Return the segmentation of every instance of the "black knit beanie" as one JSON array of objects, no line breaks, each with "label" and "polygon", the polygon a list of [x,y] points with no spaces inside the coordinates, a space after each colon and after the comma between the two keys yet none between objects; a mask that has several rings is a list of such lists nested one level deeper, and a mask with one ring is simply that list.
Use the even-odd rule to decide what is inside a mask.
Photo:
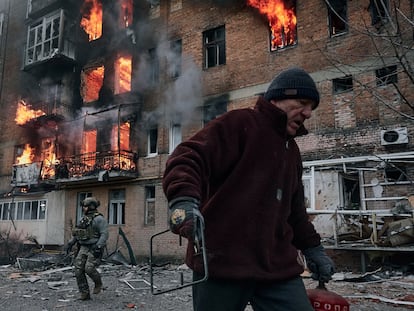
[{"label": "black knit beanie", "polygon": [[314,109],[318,106],[320,97],[314,81],[307,72],[302,69],[298,67],[294,67],[283,71],[276,75],[272,81],[264,95],[264,98],[269,101],[272,99],[276,100],[279,99],[312,99],[315,103]]}]

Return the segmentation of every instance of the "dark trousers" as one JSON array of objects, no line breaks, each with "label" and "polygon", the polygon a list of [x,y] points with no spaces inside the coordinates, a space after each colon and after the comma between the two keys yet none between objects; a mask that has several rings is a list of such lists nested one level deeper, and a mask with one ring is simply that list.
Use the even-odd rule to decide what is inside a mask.
[{"label": "dark trousers", "polygon": [[[199,283],[193,286],[193,303],[194,311],[244,311],[249,302],[255,311],[314,311],[308,298],[304,284],[300,276],[290,280],[271,282],[262,282],[242,280],[243,281],[235,280],[210,279],[205,282]],[[200,279],[200,275],[194,274],[194,280]]]}]

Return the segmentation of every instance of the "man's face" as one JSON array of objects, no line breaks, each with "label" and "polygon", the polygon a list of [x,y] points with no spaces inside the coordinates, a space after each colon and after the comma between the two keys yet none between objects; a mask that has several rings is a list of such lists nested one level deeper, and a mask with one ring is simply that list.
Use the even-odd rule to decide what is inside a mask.
[{"label": "man's face", "polygon": [[271,100],[271,103],[277,107],[285,112],[287,116],[287,125],[286,129],[288,134],[291,136],[295,136],[297,131],[303,124],[305,120],[310,118],[312,113],[312,109],[315,104],[314,101],[307,99],[286,99],[282,100]]}]

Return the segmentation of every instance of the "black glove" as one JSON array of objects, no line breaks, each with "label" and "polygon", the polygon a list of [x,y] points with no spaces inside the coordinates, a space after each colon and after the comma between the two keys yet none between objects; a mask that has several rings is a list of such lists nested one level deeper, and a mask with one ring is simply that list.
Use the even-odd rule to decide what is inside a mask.
[{"label": "black glove", "polygon": [[74,240],[70,240],[64,248],[64,250],[67,256],[70,252],[71,252],[72,248],[76,241]]},{"label": "black glove", "polygon": [[302,251],[303,255],[305,256],[308,267],[312,273],[312,277],[314,280],[318,280],[326,283],[333,278],[331,277],[335,272],[335,267],[334,263],[330,257],[326,253],[322,245],[318,245],[320,246],[313,247]]},{"label": "black glove", "polygon": [[204,220],[199,210],[199,201],[191,197],[180,197],[173,200],[169,204],[169,221],[170,229],[173,233],[178,234],[188,239],[194,240],[194,239],[199,228],[196,228],[200,222],[198,219]]},{"label": "black glove", "polygon": [[98,246],[95,244],[92,248],[91,250],[94,257],[97,258],[101,258],[103,254],[103,248],[102,246]]}]

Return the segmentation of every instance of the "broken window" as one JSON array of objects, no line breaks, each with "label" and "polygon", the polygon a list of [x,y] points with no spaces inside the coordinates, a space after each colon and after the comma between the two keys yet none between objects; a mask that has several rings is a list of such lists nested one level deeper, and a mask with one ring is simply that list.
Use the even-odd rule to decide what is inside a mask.
[{"label": "broken window", "polygon": [[356,174],[340,174],[340,186],[342,189],[342,196],[341,200],[343,205],[343,209],[350,210],[358,210],[361,204],[360,193],[360,189],[359,176],[356,172]]},{"label": "broken window", "polygon": [[80,23],[82,28],[88,36],[89,41],[95,40],[101,37],[102,33],[102,15],[103,17],[102,8],[102,3],[98,0],[85,0],[82,6],[81,10],[82,18]]},{"label": "broken window", "polygon": [[265,15],[269,23],[270,33],[271,51],[273,51],[295,45],[297,44],[297,32],[296,27],[297,23],[296,16],[296,0],[286,1],[270,1],[252,0],[248,0],[249,5],[258,9],[261,14]]},{"label": "broken window", "polygon": [[388,20],[388,9],[389,3],[388,5],[388,0],[370,0],[369,9],[371,17],[371,24],[378,27],[380,26]]},{"label": "broken window", "polygon": [[158,128],[156,127],[154,127],[148,130],[148,155],[156,155],[158,152],[158,147],[157,143],[158,137]]},{"label": "broken window", "polygon": [[132,62],[132,58],[131,54],[126,56],[119,56],[115,63],[115,79],[114,92],[115,94],[119,94],[131,91],[131,84]]},{"label": "broken window", "polygon": [[171,154],[173,151],[180,142],[181,144],[182,138],[182,131],[181,124],[173,122],[170,127],[170,135],[169,150]]},{"label": "broken window", "polygon": [[154,226],[155,224],[155,186],[151,185],[149,186],[145,186],[145,202],[144,221],[144,225],[149,226]]},{"label": "broken window", "polygon": [[83,216],[83,209],[81,205],[82,201],[86,198],[88,197],[92,197],[92,193],[90,192],[79,192],[77,195],[77,199],[76,218],[76,224],[80,224],[79,223]]},{"label": "broken window", "polygon": [[337,0],[326,0],[328,8],[328,12],[329,30],[330,36],[335,36],[347,32],[348,28],[347,11],[347,1]]},{"label": "broken window", "polygon": [[223,114],[227,111],[227,102],[220,101],[209,104],[206,104],[203,108],[203,122],[205,126],[209,121],[210,121]]},{"label": "broken window", "polygon": [[119,0],[120,2],[120,24],[121,28],[127,28],[132,25],[133,15],[133,1],[131,0]]},{"label": "broken window", "polygon": [[95,67],[89,68],[83,70],[81,76],[81,95],[85,103],[92,102],[98,100],[99,96],[99,92],[103,84],[104,74],[104,66]]},{"label": "broken window", "polygon": [[384,170],[385,178],[386,182],[395,182],[408,181],[407,176],[406,167],[401,165],[396,165],[392,164],[394,165],[387,165]]},{"label": "broken window", "polygon": [[125,190],[123,189],[120,189],[116,190],[111,190],[109,194],[109,212],[108,210],[109,217],[109,221],[108,219],[109,224],[115,224],[120,225],[125,224]]},{"label": "broken window", "polygon": [[53,56],[59,52],[60,29],[61,19],[63,15],[59,12],[51,16],[45,17],[33,24],[29,26],[27,39],[25,63],[27,65],[49,58]]},{"label": "broken window", "polygon": [[353,80],[352,76],[348,76],[341,78],[333,79],[333,94],[337,94],[352,91],[353,89]]},{"label": "broken window", "polygon": [[204,57],[205,59],[204,64],[204,68],[209,68],[225,64],[226,60],[225,45],[225,28],[226,27],[222,26],[217,28],[205,31],[203,34],[204,50]]},{"label": "broken window", "polygon": [[377,86],[384,86],[388,84],[393,84],[398,82],[397,70],[397,66],[393,64],[393,66],[384,67],[375,71],[377,79]]},{"label": "broken window", "polygon": [[182,55],[182,40],[180,39],[181,40],[176,40],[171,42],[171,54],[168,61],[169,65],[169,73],[171,78],[177,78],[181,75]]}]

